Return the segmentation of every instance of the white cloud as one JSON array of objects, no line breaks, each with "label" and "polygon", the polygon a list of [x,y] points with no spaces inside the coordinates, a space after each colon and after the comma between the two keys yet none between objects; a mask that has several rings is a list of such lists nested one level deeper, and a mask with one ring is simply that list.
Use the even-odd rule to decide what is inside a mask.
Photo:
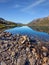
[{"label": "white cloud", "polygon": [[46,1],[47,0],[39,0],[26,7],[21,10],[22,11],[24,11],[34,7]]}]

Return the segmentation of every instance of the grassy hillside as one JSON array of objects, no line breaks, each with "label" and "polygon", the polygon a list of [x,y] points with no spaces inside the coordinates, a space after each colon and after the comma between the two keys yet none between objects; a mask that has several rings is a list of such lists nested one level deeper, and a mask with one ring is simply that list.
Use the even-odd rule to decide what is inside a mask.
[{"label": "grassy hillside", "polygon": [[31,25],[36,26],[49,26],[49,17],[44,17],[46,18],[41,18],[34,20],[27,25],[31,26],[33,26]]},{"label": "grassy hillside", "polygon": [[49,17],[44,17],[46,18],[40,18],[36,20],[34,20],[27,25],[34,29],[40,31],[49,33]]},{"label": "grassy hillside", "polygon": [[5,20],[2,18],[0,18],[0,29],[4,28],[8,28],[17,26],[17,24],[10,21]]},{"label": "grassy hillside", "polygon": [[0,24],[0,29],[3,28],[5,28],[5,25],[4,24]]}]

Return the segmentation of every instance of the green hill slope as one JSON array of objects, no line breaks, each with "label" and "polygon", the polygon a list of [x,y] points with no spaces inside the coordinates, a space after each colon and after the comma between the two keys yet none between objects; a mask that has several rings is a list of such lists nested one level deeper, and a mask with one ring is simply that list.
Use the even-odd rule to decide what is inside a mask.
[{"label": "green hill slope", "polygon": [[5,20],[2,18],[0,18],[0,30],[2,28],[13,27],[17,26],[17,24],[10,21]]}]

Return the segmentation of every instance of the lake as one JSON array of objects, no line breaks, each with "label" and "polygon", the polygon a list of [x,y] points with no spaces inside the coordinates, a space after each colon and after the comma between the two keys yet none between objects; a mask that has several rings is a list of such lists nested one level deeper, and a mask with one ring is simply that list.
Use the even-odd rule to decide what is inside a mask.
[{"label": "lake", "polygon": [[35,30],[27,26],[23,26],[21,27],[17,27],[5,30],[7,32],[11,32],[9,33],[15,34],[26,35],[33,38],[36,38],[43,41],[49,41],[49,34],[44,32],[35,31]]}]

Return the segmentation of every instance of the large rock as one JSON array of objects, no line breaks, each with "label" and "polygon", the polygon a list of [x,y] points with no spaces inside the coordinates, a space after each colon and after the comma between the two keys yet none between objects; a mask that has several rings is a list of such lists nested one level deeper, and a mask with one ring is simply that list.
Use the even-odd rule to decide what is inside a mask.
[{"label": "large rock", "polygon": [[18,42],[19,44],[20,45],[24,43],[25,43],[26,39],[27,40],[26,36],[21,36]]}]

